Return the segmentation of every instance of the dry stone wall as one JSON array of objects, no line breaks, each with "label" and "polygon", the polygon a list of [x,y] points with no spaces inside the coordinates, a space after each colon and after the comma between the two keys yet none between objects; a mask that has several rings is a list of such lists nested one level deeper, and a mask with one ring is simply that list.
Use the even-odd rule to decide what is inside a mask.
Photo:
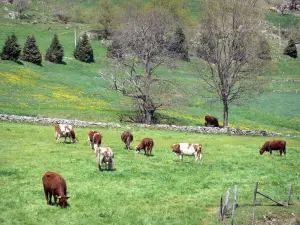
[{"label": "dry stone wall", "polygon": [[[237,128],[229,128],[231,127],[223,128],[210,127],[196,126],[184,126],[170,125],[158,124],[154,125],[140,124],[132,124],[129,126],[136,127],[143,127],[147,128],[168,130],[188,132],[198,133],[213,134],[227,134],[236,135],[259,136],[279,136],[283,134],[279,133],[260,130],[253,130],[255,131],[248,130],[244,130]],[[12,115],[0,114],[0,120],[20,122],[23,123],[32,123],[51,124],[62,123],[74,125],[76,127],[101,127],[118,128],[127,127],[116,123],[89,122],[85,121],[54,118],[35,117]]]}]

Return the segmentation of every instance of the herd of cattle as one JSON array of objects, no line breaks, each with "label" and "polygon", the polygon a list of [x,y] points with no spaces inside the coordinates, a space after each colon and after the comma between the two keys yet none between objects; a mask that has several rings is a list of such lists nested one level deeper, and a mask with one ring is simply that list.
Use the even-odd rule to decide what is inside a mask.
[{"label": "herd of cattle", "polygon": [[[62,208],[66,208],[68,205],[67,200],[70,196],[67,193],[67,187],[64,178],[54,172],[46,172],[42,178],[45,196],[47,204],[51,205],[51,198],[54,197],[54,202],[55,206],[58,198],[58,203]],[[94,130],[88,131],[88,140],[92,149],[94,150],[98,164],[99,171],[103,171],[102,167],[104,164],[107,170],[113,170],[114,160],[114,154],[110,147],[106,146],[101,146],[102,142],[102,136],[100,132]],[[178,156],[181,161],[183,160],[183,155],[194,156],[195,160],[199,160],[202,164],[202,145],[198,143],[197,144],[185,143],[176,143],[171,146],[172,151]],[[70,138],[70,142],[74,143],[78,140],[72,125],[64,124],[56,124],[55,128],[56,142],[58,142],[61,137],[65,138],[64,142],[66,142],[66,138]],[[272,153],[273,150],[279,150],[281,156],[283,152],[286,156],[286,142],[282,140],[274,140],[272,141],[266,141],[259,151],[261,155],[266,151]],[[144,154],[148,156],[152,155],[152,151],[154,144],[153,138],[144,138],[139,145],[135,147],[136,154],[137,153],[144,149]],[[125,131],[121,135],[121,139],[125,145],[125,149],[129,150],[131,142],[133,141],[133,136],[131,132]],[[205,116],[205,126],[212,126],[219,127],[218,120],[211,116]]]}]

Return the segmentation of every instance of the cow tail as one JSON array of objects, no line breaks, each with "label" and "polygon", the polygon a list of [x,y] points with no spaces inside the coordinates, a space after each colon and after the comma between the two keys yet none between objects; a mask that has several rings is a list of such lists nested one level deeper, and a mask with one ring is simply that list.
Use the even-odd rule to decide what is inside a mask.
[{"label": "cow tail", "polygon": [[284,141],[284,148],[283,149],[285,155],[286,153],[286,141]]}]

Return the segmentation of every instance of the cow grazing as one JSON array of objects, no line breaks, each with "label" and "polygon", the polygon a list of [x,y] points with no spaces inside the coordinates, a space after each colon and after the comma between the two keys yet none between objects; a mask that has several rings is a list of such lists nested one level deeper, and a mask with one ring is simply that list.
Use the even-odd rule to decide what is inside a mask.
[{"label": "cow grazing", "polygon": [[63,137],[65,138],[64,143],[66,142],[66,138],[69,137],[70,141],[71,142],[75,143],[77,139],[75,135],[75,133],[74,129],[72,125],[64,124],[56,124],[55,126],[56,138],[56,142],[58,142],[61,137]]},{"label": "cow grazing", "polygon": [[144,138],[138,146],[136,146],[136,153],[137,153],[141,152],[139,151],[143,149],[145,152],[144,154],[148,156],[150,156],[152,152],[152,149],[154,145],[153,139],[151,138]]},{"label": "cow grazing", "polygon": [[181,143],[180,143],[176,144],[173,144],[171,147],[173,152],[177,155],[178,155],[180,160],[182,161],[183,159],[183,155],[192,156],[194,156],[195,160],[199,160],[202,164],[202,145],[200,144]]},{"label": "cow grazing", "polygon": [[125,143],[125,149],[130,150],[130,144],[133,140],[133,136],[131,132],[125,131],[124,131],[121,136],[121,140]]},{"label": "cow grazing", "polygon": [[97,148],[97,147],[95,148],[96,152],[96,159],[97,157],[99,171],[102,171],[102,165],[105,164],[106,169],[109,170],[113,170],[114,158],[114,154],[110,147],[101,147]]},{"label": "cow grazing", "polygon": [[212,116],[210,116],[206,115],[205,118],[205,126],[219,127],[218,119]]},{"label": "cow grazing", "polygon": [[61,208],[65,208],[68,206],[67,199],[71,197],[72,196],[67,195],[67,188],[65,180],[58,174],[54,172],[46,172],[42,178],[45,196],[47,204],[52,205],[51,201],[52,195],[54,198],[54,202],[55,206],[58,198],[59,202],[58,204],[59,204]]},{"label": "cow grazing", "polygon": [[269,154],[272,154],[272,150],[279,150],[280,154],[281,157],[282,155],[282,151],[286,157],[286,142],[282,140],[274,140],[272,141],[266,141],[262,147],[261,147],[259,151],[261,155],[266,151],[271,153]]},{"label": "cow grazing", "polygon": [[92,149],[95,149],[95,147],[99,148],[101,146],[102,140],[102,135],[97,131],[91,130],[90,132],[89,130],[88,137],[89,142],[90,140],[90,145]]}]

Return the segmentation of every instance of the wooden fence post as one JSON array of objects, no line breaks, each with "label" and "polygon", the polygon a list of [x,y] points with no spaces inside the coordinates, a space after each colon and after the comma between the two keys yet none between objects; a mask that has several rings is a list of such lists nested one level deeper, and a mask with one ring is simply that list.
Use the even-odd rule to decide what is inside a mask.
[{"label": "wooden fence post", "polygon": [[222,210],[223,206],[222,199],[222,195],[220,198],[219,211],[219,217],[218,215],[219,220],[223,220],[223,215]]},{"label": "wooden fence post", "polygon": [[229,207],[230,192],[230,187],[226,192],[225,202],[223,208],[222,213],[224,215],[222,216],[227,215]]},{"label": "wooden fence post", "polygon": [[252,225],[255,225],[256,223],[256,215],[255,208],[253,208],[253,212],[252,221]]},{"label": "wooden fence post", "polygon": [[254,197],[253,204],[255,207],[256,203],[256,197],[258,186],[258,182],[256,182],[256,185],[254,191]]},{"label": "wooden fence post", "polygon": [[238,204],[237,203],[237,185],[235,185],[234,188],[234,199],[232,209],[232,220],[231,225],[234,225],[234,218],[235,208],[236,208]]},{"label": "wooden fence post", "polygon": [[290,199],[292,193],[293,187],[293,183],[290,187],[288,198],[287,207],[289,205]]}]

